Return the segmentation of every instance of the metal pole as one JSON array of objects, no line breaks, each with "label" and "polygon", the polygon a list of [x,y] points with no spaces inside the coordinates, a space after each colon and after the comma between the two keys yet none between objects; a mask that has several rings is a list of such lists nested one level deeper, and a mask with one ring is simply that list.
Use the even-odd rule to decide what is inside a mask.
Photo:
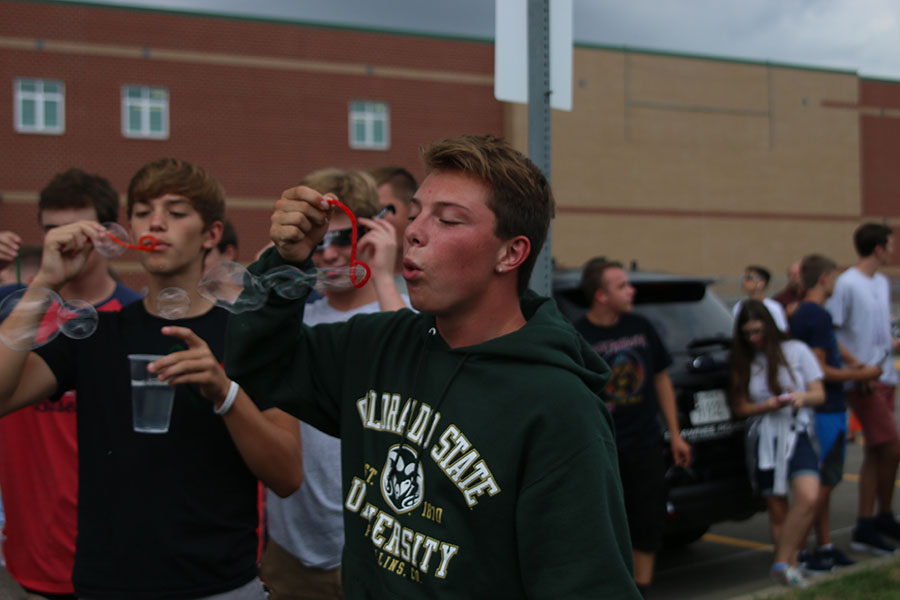
[{"label": "metal pole", "polygon": [[[550,33],[549,12],[549,0],[528,0],[528,152],[530,159],[543,171],[549,182],[551,173],[550,154],[551,141],[550,122],[550,66],[549,37]],[[551,230],[536,262],[529,286],[540,295],[550,296],[552,289],[552,273]]]}]

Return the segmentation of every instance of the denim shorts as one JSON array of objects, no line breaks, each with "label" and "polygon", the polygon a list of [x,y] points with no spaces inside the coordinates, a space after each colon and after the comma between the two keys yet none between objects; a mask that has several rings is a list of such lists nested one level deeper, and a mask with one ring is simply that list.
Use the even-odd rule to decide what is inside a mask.
[{"label": "denim shorts", "polygon": [[[792,455],[788,465],[788,481],[793,480],[796,476],[807,475],[813,475],[819,478],[819,459],[809,437],[806,433],[802,433],[797,436]],[[774,469],[757,469],[757,480],[760,492],[763,496],[773,496],[774,480]]]}]

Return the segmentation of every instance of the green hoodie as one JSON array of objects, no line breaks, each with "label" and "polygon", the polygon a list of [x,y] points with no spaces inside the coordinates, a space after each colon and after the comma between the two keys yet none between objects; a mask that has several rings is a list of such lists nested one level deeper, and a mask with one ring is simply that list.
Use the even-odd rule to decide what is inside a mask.
[{"label": "green hoodie", "polygon": [[[307,327],[300,322],[305,299],[287,300],[272,295],[263,309],[230,317],[226,341],[226,371],[253,397],[266,398],[284,410],[341,439],[345,534],[342,568],[345,598],[640,598],[632,579],[632,559],[610,416],[598,395],[608,376],[608,367],[561,316],[552,301],[529,294],[521,301],[527,324],[516,332],[470,347],[450,349],[437,332],[434,317],[405,310],[356,316],[347,322]],[[284,263],[272,249],[250,268],[257,274]]]}]

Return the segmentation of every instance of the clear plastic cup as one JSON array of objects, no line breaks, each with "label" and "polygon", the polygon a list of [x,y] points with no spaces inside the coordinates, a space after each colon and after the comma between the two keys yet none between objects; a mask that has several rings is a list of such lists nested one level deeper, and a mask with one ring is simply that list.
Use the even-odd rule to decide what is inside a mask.
[{"label": "clear plastic cup", "polygon": [[137,354],[128,355],[130,363],[133,418],[133,431],[142,433],[161,434],[168,432],[173,403],[175,388],[157,379],[155,374],[151,374],[146,370],[149,364],[161,358],[163,355]]}]

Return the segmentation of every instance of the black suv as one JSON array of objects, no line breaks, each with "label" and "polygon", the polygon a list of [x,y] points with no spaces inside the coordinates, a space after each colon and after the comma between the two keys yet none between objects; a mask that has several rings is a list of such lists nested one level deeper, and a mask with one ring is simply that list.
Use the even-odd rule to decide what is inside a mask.
[{"label": "black suv", "polygon": [[[674,385],[682,436],[691,444],[693,461],[689,468],[680,468],[673,465],[667,430],[661,416],[659,421],[666,441],[661,450],[666,459],[667,515],[665,533],[666,546],[671,547],[690,543],[700,538],[712,524],[729,520],[742,520],[765,508],[760,498],[754,495],[748,478],[744,447],[744,421],[732,415],[727,399],[729,382],[728,349],[731,341],[733,322],[731,314],[722,302],[708,287],[709,279],[632,271],[627,274],[635,290],[634,311],[648,319],[654,326],[674,361],[668,370]],[[567,270],[554,273],[553,295],[562,313],[574,322],[586,312],[589,305],[580,288],[581,270]]]}]

